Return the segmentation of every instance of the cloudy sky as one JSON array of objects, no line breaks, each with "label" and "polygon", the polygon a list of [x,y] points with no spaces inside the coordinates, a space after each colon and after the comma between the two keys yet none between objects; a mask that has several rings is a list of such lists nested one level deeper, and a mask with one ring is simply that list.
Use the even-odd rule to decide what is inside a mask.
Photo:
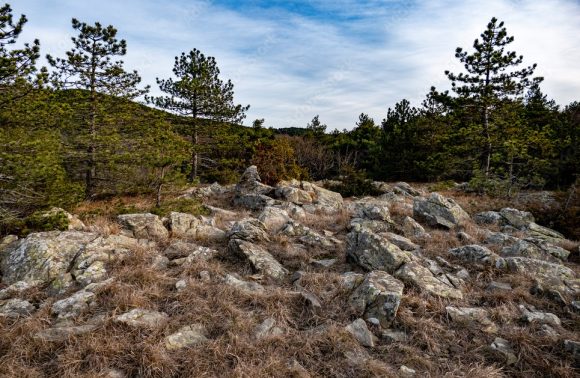
[{"label": "cloudy sky", "polygon": [[304,126],[316,114],[332,129],[351,129],[362,111],[380,121],[385,115],[388,107],[405,97],[418,106],[432,84],[443,90],[450,87],[443,70],[461,70],[453,55],[457,46],[470,47],[492,16],[505,21],[509,33],[516,36],[511,48],[524,56],[524,64],[538,63],[537,74],[545,77],[543,91],[562,105],[580,98],[580,0],[430,0],[418,1],[374,0],[366,1],[344,0],[259,1],[201,0],[12,0],[12,6],[16,14],[26,13],[28,21],[22,40],[41,39],[43,54],[62,56],[71,46],[71,18],[114,25],[128,44],[128,54],[124,59],[127,69],[137,69],[156,94],[155,77],[170,77],[174,56],[194,48],[216,58],[224,78],[234,81],[237,102],[251,105],[245,124],[257,118],[265,118],[267,126],[281,127]]}]

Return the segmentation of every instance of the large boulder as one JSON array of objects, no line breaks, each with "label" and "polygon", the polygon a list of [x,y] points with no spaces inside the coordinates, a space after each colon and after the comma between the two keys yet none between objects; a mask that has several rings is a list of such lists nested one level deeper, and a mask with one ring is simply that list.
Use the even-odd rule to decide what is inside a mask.
[{"label": "large boulder", "polygon": [[347,255],[359,265],[368,271],[381,270],[391,273],[395,271],[402,265],[414,259],[413,254],[407,251],[403,251],[385,238],[370,231],[364,228],[357,228],[347,235]]},{"label": "large boulder", "polygon": [[445,298],[462,299],[463,295],[461,291],[450,284],[441,280],[437,277],[427,268],[423,266],[417,261],[414,261],[404,264],[400,269],[395,272],[394,276],[406,283],[414,285],[426,292],[433,295]]},{"label": "large boulder", "polygon": [[102,237],[95,233],[74,231],[52,231],[46,232],[29,234],[26,238],[20,239],[4,246],[0,251],[0,269],[4,283],[11,284],[21,280],[35,285],[39,281],[50,283],[53,290],[63,291],[75,281],[83,286],[102,280],[106,277],[105,263],[109,263],[122,258],[133,248],[139,245],[138,240],[120,235],[113,235],[106,237]]},{"label": "large boulder", "polygon": [[289,273],[267,250],[260,246],[244,240],[236,239],[231,239],[228,245],[229,251],[240,256],[242,256],[247,259],[255,270],[260,273],[275,279],[281,279]]},{"label": "large boulder", "polygon": [[433,193],[427,198],[415,197],[413,205],[413,213],[415,218],[426,223],[431,226],[436,226],[451,229],[457,226],[463,225],[470,217],[456,202],[451,199],[446,198],[437,193]]},{"label": "large boulder", "polygon": [[127,236],[139,239],[163,240],[167,239],[169,235],[168,231],[164,226],[160,218],[156,215],[149,213],[145,213],[141,214],[122,214],[117,217]]},{"label": "large boulder", "polygon": [[350,299],[350,303],[357,313],[358,316],[362,316],[366,319],[374,318],[378,320],[383,328],[388,328],[390,324],[395,318],[402,296],[404,286],[402,282],[396,279],[387,273],[382,271],[374,271],[367,274],[364,280],[351,295]]},{"label": "large boulder", "polygon": [[559,297],[563,295],[567,295],[576,296],[580,294],[580,283],[574,271],[566,266],[536,259],[524,257],[506,257],[505,260],[509,271],[526,274],[533,278],[536,282],[536,286],[540,288],[538,291],[544,290],[553,295]]},{"label": "large boulder", "polygon": [[173,236],[182,237],[195,237],[197,227],[201,224],[201,220],[195,216],[191,214],[176,212],[171,212],[168,217],[168,226],[171,231]]},{"label": "large boulder", "polygon": [[460,247],[451,249],[447,252],[452,255],[465,261],[473,262],[477,263],[481,263],[485,265],[497,266],[501,266],[505,263],[501,257],[487,248],[479,245],[467,245]]},{"label": "large boulder", "polygon": [[553,245],[552,244],[539,239],[527,238],[528,239],[518,240],[513,244],[502,249],[502,255],[511,257],[516,256],[526,257],[556,263],[567,260],[570,252],[560,247]]},{"label": "large boulder", "polygon": [[355,202],[350,203],[348,207],[352,214],[352,218],[358,218],[363,219],[383,221],[387,222],[391,222],[390,214],[387,202],[377,200],[371,197],[366,197],[362,199]]},{"label": "large boulder", "polygon": [[297,187],[286,185],[283,183],[279,183],[275,191],[276,198],[280,198],[281,199],[298,205],[311,204],[314,199],[313,193],[309,192]]},{"label": "large boulder", "polygon": [[14,299],[0,301],[0,320],[4,317],[13,319],[21,317],[25,317],[29,315],[35,311],[35,307],[28,301],[14,298]]},{"label": "large boulder", "polygon": [[263,241],[269,241],[270,239],[268,234],[266,230],[266,226],[260,220],[253,218],[246,218],[234,223],[234,224],[226,236],[231,239],[237,239],[254,242]]},{"label": "large boulder", "polygon": [[405,216],[401,223],[400,228],[402,232],[405,237],[420,237],[426,235],[426,231],[416,220],[409,216]]},{"label": "large boulder", "polygon": [[69,272],[70,265],[77,259],[79,254],[83,252],[85,246],[99,237],[97,234],[77,231],[53,231],[49,232],[33,233],[24,238],[7,245],[0,252],[0,270],[3,274],[2,278],[5,283],[10,284],[20,281],[32,282],[38,280],[51,282],[56,287],[65,287],[71,280]]},{"label": "large boulder", "polygon": [[532,223],[536,221],[533,216],[530,212],[522,211],[517,209],[509,208],[502,208],[499,213],[502,216],[501,221],[502,225],[509,225],[518,229],[524,229],[528,227]]}]

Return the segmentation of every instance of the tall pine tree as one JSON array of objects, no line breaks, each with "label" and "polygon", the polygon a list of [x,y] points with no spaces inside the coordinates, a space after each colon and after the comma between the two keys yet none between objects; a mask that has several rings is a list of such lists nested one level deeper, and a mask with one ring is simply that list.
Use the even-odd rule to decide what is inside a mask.
[{"label": "tall pine tree", "polygon": [[502,131],[495,115],[504,102],[518,100],[522,97],[525,89],[535,82],[540,82],[542,78],[531,79],[537,64],[517,69],[523,62],[523,56],[519,55],[512,51],[506,51],[506,46],[514,41],[514,36],[508,36],[504,23],[492,18],[486,29],[481,35],[481,40],[476,39],[473,44],[474,51],[469,53],[458,46],[455,54],[467,72],[456,74],[446,70],[445,73],[452,82],[452,89],[461,98],[463,106],[467,106],[476,111],[479,117],[474,126],[481,130],[484,142],[483,155],[483,169],[485,176],[489,176],[495,139]]},{"label": "tall pine tree", "polygon": [[198,177],[198,168],[200,164],[200,129],[204,126],[220,122],[241,123],[249,106],[235,105],[234,98],[233,84],[229,79],[226,83],[220,77],[220,71],[214,57],[207,57],[196,48],[188,53],[183,53],[175,59],[173,72],[177,79],[156,79],[160,89],[169,95],[148,98],[149,101],[158,107],[175,113],[190,118],[190,134],[192,146],[191,161],[191,169],[189,175],[190,183]]},{"label": "tall pine tree", "polygon": [[74,47],[66,53],[66,58],[57,58],[47,55],[47,60],[55,70],[52,75],[52,83],[58,89],[81,89],[78,93],[78,104],[84,107],[85,118],[81,121],[85,125],[86,137],[82,144],[81,158],[84,168],[86,196],[90,197],[94,192],[97,177],[98,155],[105,160],[108,153],[100,153],[102,149],[107,149],[99,135],[103,129],[99,123],[105,115],[106,110],[100,106],[104,95],[109,95],[124,99],[134,99],[146,93],[149,88],[141,89],[137,87],[142,80],[136,71],[130,72],[125,71],[123,60],[112,60],[118,56],[125,56],[127,49],[126,41],[117,39],[117,29],[110,25],[105,28],[98,22],[91,26],[72,18],[72,28],[80,34],[72,39]]}]

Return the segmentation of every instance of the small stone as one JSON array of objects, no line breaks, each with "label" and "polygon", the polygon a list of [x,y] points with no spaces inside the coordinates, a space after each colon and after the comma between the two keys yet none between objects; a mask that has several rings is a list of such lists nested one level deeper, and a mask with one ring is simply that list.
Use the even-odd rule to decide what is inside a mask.
[{"label": "small stone", "polygon": [[381,337],[386,341],[390,343],[395,342],[404,342],[407,340],[407,336],[405,332],[393,330],[391,329],[386,329],[388,330],[383,330],[381,333]]},{"label": "small stone", "polygon": [[169,264],[169,260],[166,256],[160,255],[156,255],[153,260],[152,264],[151,265],[153,269],[158,270],[166,270]]},{"label": "small stone", "polygon": [[122,323],[133,327],[140,328],[147,328],[151,329],[163,327],[167,323],[169,318],[167,314],[160,312],[150,310],[142,309],[137,308],[116,317],[114,319],[115,322]]},{"label": "small stone", "polygon": [[561,322],[558,316],[552,313],[549,313],[537,311],[533,308],[528,308],[524,305],[520,305],[519,308],[522,313],[522,319],[529,323],[536,322],[542,324],[548,324],[552,326],[561,326]]},{"label": "small stone", "polygon": [[255,282],[251,282],[240,280],[232,275],[228,274],[224,278],[224,282],[225,284],[247,292],[251,292],[258,293],[266,291],[263,286]]},{"label": "small stone", "polygon": [[580,342],[572,340],[565,340],[564,343],[565,350],[571,354],[576,360],[580,360]]},{"label": "small stone", "polygon": [[94,301],[95,297],[94,293],[82,290],[69,297],[54,303],[51,308],[51,313],[61,319],[71,319],[79,316],[84,312],[88,311]]},{"label": "small stone", "polygon": [[494,291],[510,291],[512,290],[512,286],[508,283],[499,282],[495,281],[493,281],[488,285],[487,290]]},{"label": "small stone", "polygon": [[499,337],[496,337],[494,341],[491,345],[491,348],[496,351],[503,355],[506,361],[507,365],[511,365],[515,364],[518,360],[517,356],[516,356],[514,351],[507,340]]},{"label": "small stone", "polygon": [[315,260],[311,263],[317,267],[322,268],[329,268],[333,266],[337,261],[337,259],[324,259],[320,260]]},{"label": "small stone", "polygon": [[29,302],[25,300],[17,299],[10,299],[5,301],[0,301],[0,317],[17,318],[27,316],[31,314],[35,309],[33,305]]},{"label": "small stone", "polygon": [[283,330],[279,327],[275,327],[276,323],[276,320],[272,318],[267,318],[260,324],[255,328],[254,333],[254,339],[259,340],[269,336],[277,336],[282,334]]},{"label": "small stone", "polygon": [[185,290],[187,287],[187,281],[182,279],[176,282],[175,287],[176,288],[178,292]]},{"label": "small stone", "polygon": [[416,375],[416,371],[404,365],[402,365],[399,370],[399,373],[404,377],[411,377]]},{"label": "small stone", "polygon": [[359,318],[347,326],[346,329],[349,333],[351,333],[360,344],[367,347],[374,347],[376,338],[368,328],[365,321]]},{"label": "small stone", "polygon": [[210,282],[211,281],[211,277],[209,272],[204,270],[199,273],[199,277],[202,281],[206,282]]},{"label": "small stone", "polygon": [[203,343],[207,341],[206,334],[206,330],[204,326],[199,324],[193,324],[181,328],[176,332],[170,335],[165,338],[165,347],[170,350],[174,350],[189,347],[195,346]]}]

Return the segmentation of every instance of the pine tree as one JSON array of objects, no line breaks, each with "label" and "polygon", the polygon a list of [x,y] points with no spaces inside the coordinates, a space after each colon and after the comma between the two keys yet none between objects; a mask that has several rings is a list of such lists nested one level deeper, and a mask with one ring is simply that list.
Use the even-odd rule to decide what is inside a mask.
[{"label": "pine tree", "polygon": [[325,134],[327,127],[327,125],[322,123],[319,119],[319,115],[315,115],[317,116],[314,116],[310,123],[308,123],[306,127],[308,131],[306,135],[311,136],[315,138],[321,138]]},{"label": "pine tree", "polygon": [[91,26],[72,18],[72,28],[79,33],[77,37],[72,37],[74,48],[68,51],[65,58],[57,58],[47,55],[48,62],[55,70],[51,77],[53,85],[58,89],[79,89],[87,92],[79,92],[78,101],[81,105],[86,106],[86,118],[82,120],[88,132],[83,160],[86,191],[87,198],[93,194],[95,188],[97,176],[97,154],[102,146],[99,140],[100,133],[102,129],[99,124],[99,120],[106,115],[101,106],[103,95],[109,95],[124,99],[134,99],[146,93],[149,88],[141,89],[137,87],[142,80],[136,71],[127,72],[121,60],[113,61],[114,57],[125,55],[127,48],[126,41],[116,39],[117,29],[110,25],[105,28],[98,22]]},{"label": "pine tree", "polygon": [[486,177],[489,176],[494,145],[494,133],[502,133],[496,127],[494,114],[504,101],[517,100],[521,97],[525,89],[535,82],[540,82],[542,78],[531,79],[537,64],[520,69],[516,69],[523,61],[523,56],[519,55],[512,51],[506,51],[506,46],[514,41],[514,36],[508,36],[504,23],[492,18],[486,29],[481,35],[481,41],[477,38],[473,44],[474,52],[470,54],[458,46],[455,55],[464,66],[467,73],[454,74],[449,71],[444,71],[452,83],[452,89],[461,99],[470,101],[462,105],[472,106],[480,118],[477,123],[481,126],[484,139],[484,160],[483,167]]},{"label": "pine tree", "polygon": [[33,88],[25,83],[33,78],[32,76],[36,70],[35,64],[39,56],[40,45],[38,40],[34,40],[32,44],[25,43],[23,47],[18,49],[9,49],[9,46],[16,44],[18,38],[22,32],[24,26],[27,22],[26,15],[21,15],[15,22],[10,4],[6,4],[0,8],[0,107],[4,106],[15,99],[24,97]]},{"label": "pine tree", "polygon": [[220,71],[214,57],[207,57],[198,50],[194,49],[188,53],[175,58],[173,72],[177,79],[157,79],[157,83],[162,91],[168,94],[168,96],[152,97],[147,100],[160,108],[191,118],[190,133],[192,146],[191,161],[191,167],[189,179],[191,183],[197,178],[200,152],[199,146],[200,140],[200,127],[221,122],[241,123],[249,106],[234,105],[234,96],[233,85],[231,81],[223,82],[220,78]]}]

